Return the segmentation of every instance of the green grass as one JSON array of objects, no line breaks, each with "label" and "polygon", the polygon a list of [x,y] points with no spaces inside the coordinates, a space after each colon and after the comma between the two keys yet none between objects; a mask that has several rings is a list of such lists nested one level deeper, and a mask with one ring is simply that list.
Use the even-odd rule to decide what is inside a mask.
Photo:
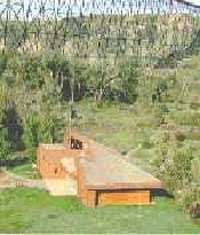
[{"label": "green grass", "polygon": [[[5,191],[0,194],[0,232],[9,233],[119,233],[193,233],[200,234],[200,225],[193,222],[188,215],[184,214],[182,207],[179,207],[172,199],[164,198],[157,201],[155,205],[147,206],[113,206],[98,208],[96,210],[85,208],[76,197],[50,197],[47,192],[27,189],[18,189],[16,190]],[[94,110],[93,103],[80,103],[81,112],[83,117],[80,121],[80,129],[83,133],[96,140],[122,152],[128,152],[129,158],[128,160],[144,169],[151,171],[151,161],[154,157],[157,146],[152,144],[155,139],[159,139],[160,134],[164,129],[155,126],[147,125],[147,120],[153,120],[154,113],[134,110],[129,105],[123,109],[118,105],[105,106],[100,109]],[[199,154],[199,139],[195,135],[194,139],[187,134],[194,131],[190,127],[177,125],[175,130],[174,128],[170,131],[183,131],[187,138],[181,144],[194,146],[195,154]],[[16,174],[28,178],[32,177],[32,168],[31,164],[26,164],[10,169]]]},{"label": "green grass", "polygon": [[39,177],[39,176],[36,170],[34,170],[31,163],[28,163],[20,165],[13,167],[9,168],[10,171],[15,174],[19,176],[21,176],[25,178],[32,179],[38,179]]},{"label": "green grass", "polygon": [[[166,103],[169,110],[166,119],[172,127],[172,128],[166,130],[162,127],[159,127],[159,115],[156,108],[136,104],[133,106],[123,104],[106,104],[102,107],[98,109],[94,107],[94,103],[85,101],[79,103],[78,106],[82,117],[79,121],[78,129],[83,133],[103,144],[109,147],[116,149],[123,154],[128,153],[131,162],[146,170],[151,171],[151,162],[155,157],[157,146],[156,142],[159,140],[162,133],[167,131],[176,136],[180,133],[184,134],[186,140],[181,141],[177,138],[178,145],[193,146],[198,149],[200,145],[198,127],[198,118],[194,115],[198,115],[198,111],[182,111],[185,110],[185,104]],[[181,111],[177,110],[181,108]]]},{"label": "green grass", "polygon": [[47,192],[32,189],[18,188],[18,189],[2,191],[0,195],[0,232],[3,233],[196,233],[196,234],[200,233],[200,225],[194,223],[187,217],[183,213],[180,207],[176,205],[172,199],[161,199],[157,201],[155,205],[147,206],[108,206],[95,209],[85,208],[76,197],[50,197]]},{"label": "green grass", "polygon": [[[47,192],[27,189],[18,189],[16,190],[11,190],[0,193],[0,232],[9,233],[191,233],[200,234],[200,224],[194,223],[183,211],[172,199],[164,198],[157,201],[155,205],[147,206],[114,206],[98,208],[96,210],[86,208],[81,204],[77,198],[73,197],[58,198],[49,196]],[[100,109],[96,108],[92,102],[85,100],[78,104],[82,118],[78,122],[78,127],[81,132],[98,141],[116,149],[123,153],[128,153],[130,161],[144,169],[151,171],[151,161],[155,156],[157,147],[154,142],[160,138],[160,134],[164,131],[163,127],[159,127],[159,113],[155,108],[139,104],[131,106],[123,104],[105,104]],[[199,156],[200,152],[199,124],[199,100],[198,102],[200,84],[199,81],[199,57],[194,59],[194,65],[190,64],[176,71],[176,78],[179,83],[171,92],[174,102],[164,102],[169,111],[166,117],[167,122],[172,126],[168,131],[175,134],[176,140],[181,146],[192,146],[195,156]],[[32,178],[33,173],[31,164],[14,167],[10,170],[16,174],[28,178]],[[180,96],[181,86],[183,80],[188,80],[191,85],[189,90],[185,94]],[[60,136],[63,136],[65,128],[62,125]],[[180,141],[180,133],[186,137]]]},{"label": "green grass", "polygon": [[158,121],[154,114],[154,113],[146,111],[140,112],[142,110],[137,111],[136,109],[129,105],[109,104],[109,106],[105,105],[99,109],[94,109],[94,104],[90,102],[81,102],[79,105],[80,113],[82,114],[82,118],[79,122],[79,129],[85,134],[98,141],[103,143],[107,146],[112,147],[122,152],[128,151],[134,149],[143,144],[143,142],[150,138],[153,132],[157,130]]}]

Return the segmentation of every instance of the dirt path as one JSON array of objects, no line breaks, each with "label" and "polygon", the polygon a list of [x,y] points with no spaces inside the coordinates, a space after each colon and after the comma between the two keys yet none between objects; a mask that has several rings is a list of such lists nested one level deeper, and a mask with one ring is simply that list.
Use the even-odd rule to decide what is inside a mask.
[{"label": "dirt path", "polygon": [[21,187],[37,188],[42,189],[46,189],[46,187],[45,183],[41,180],[35,180],[25,179],[22,177],[16,175],[4,169],[0,169],[0,189],[12,188]]},{"label": "dirt path", "polygon": [[50,194],[54,196],[59,196],[76,195],[77,193],[77,187],[76,182],[74,179],[54,180],[37,180],[25,179],[22,177],[16,175],[4,169],[0,169],[0,189],[14,188],[21,187],[35,188],[48,190]]},{"label": "dirt path", "polygon": [[66,179],[45,179],[44,181],[47,189],[52,196],[58,196],[77,195],[77,184],[76,180],[72,178],[67,178],[66,176]]},{"label": "dirt path", "polygon": [[11,177],[9,176],[11,175],[7,174],[6,170],[1,170],[0,168],[0,188],[10,188],[15,187],[16,183],[16,181]]}]

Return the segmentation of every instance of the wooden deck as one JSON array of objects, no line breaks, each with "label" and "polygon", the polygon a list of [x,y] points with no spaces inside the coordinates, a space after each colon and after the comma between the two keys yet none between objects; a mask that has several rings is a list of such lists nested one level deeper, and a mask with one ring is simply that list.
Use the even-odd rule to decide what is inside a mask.
[{"label": "wooden deck", "polygon": [[82,168],[86,187],[89,189],[108,189],[106,190],[113,189],[131,189],[158,188],[162,187],[161,181],[157,179],[150,174],[142,170],[136,166],[128,162],[124,159],[122,155],[116,151],[105,147],[95,142],[93,142],[94,149],[93,147],[92,157],[86,158],[80,158],[80,167]]},{"label": "wooden deck", "polygon": [[126,161],[120,153],[95,142],[96,141],[91,141],[90,143],[92,147],[90,156],[79,159],[78,172],[78,190],[79,196],[84,204],[90,207],[94,207],[98,205],[117,204],[151,204],[151,189],[158,189],[162,188],[162,184],[160,180],[157,179],[150,174],[140,169],[134,165]]}]

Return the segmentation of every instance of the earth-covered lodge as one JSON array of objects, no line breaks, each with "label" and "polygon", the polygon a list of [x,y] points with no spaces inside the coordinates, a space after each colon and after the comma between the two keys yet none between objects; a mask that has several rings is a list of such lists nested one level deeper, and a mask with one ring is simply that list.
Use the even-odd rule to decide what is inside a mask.
[{"label": "earth-covered lodge", "polygon": [[161,182],[150,174],[143,171],[137,167],[123,159],[123,156],[116,151],[105,147],[79,134],[74,130],[69,132],[69,134],[65,135],[64,144],[41,144],[38,149],[37,162],[39,171],[44,181],[46,181],[48,185],[63,183],[63,181],[74,182],[74,191],[85,205],[90,207],[94,207],[98,205],[113,204],[150,204],[154,195],[156,190],[161,190],[162,186]]}]

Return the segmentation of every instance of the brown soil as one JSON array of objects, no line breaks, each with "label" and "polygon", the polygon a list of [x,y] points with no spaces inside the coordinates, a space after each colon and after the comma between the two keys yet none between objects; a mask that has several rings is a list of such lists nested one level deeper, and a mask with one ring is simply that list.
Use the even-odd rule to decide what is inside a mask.
[{"label": "brown soil", "polygon": [[14,187],[16,183],[16,180],[12,177],[4,170],[0,170],[0,188],[5,188]]}]

